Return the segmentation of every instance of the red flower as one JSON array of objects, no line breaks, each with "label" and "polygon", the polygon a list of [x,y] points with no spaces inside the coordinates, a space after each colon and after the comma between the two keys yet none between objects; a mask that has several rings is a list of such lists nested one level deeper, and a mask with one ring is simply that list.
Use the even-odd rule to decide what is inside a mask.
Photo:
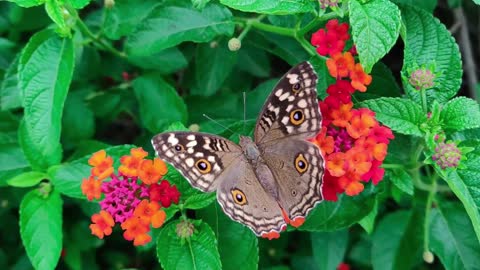
[{"label": "red flower", "polygon": [[342,52],[344,48],[345,44],[345,40],[340,40],[336,34],[332,32],[327,32],[323,29],[321,29],[313,34],[311,40],[311,44],[317,47],[316,51],[322,56],[331,55]]},{"label": "red flower", "polygon": [[[330,85],[327,89],[327,93],[330,95],[326,98],[332,98],[336,100],[328,103],[333,103],[334,107],[338,107],[341,103],[346,104],[351,102],[351,96],[355,90],[348,81],[341,80],[337,80],[335,84]],[[338,103],[334,102],[337,101]]]},{"label": "red flower", "polygon": [[325,174],[323,180],[322,189],[322,193],[325,200],[330,201],[337,201],[338,199],[337,194],[339,194],[343,192],[343,188],[340,187],[338,182],[338,178],[331,175],[330,174],[328,170],[325,170]]},{"label": "red flower", "polygon": [[354,64],[354,59],[351,53],[347,52],[343,53],[344,54],[338,53],[334,54],[332,57],[326,60],[326,64],[329,72],[332,77],[336,78],[340,78],[347,77],[349,74],[351,70],[353,70],[355,63]]},{"label": "red flower", "polygon": [[326,26],[325,26],[328,31],[336,34],[340,40],[344,40],[345,41],[349,39],[350,37],[348,33],[349,26],[347,23],[343,23],[339,24],[338,20],[334,19],[332,19],[327,22]]},{"label": "red flower", "polygon": [[178,203],[180,194],[177,189],[175,185],[170,186],[169,182],[165,180],[164,180],[159,184],[154,184],[150,185],[150,191],[149,189],[150,199],[151,201],[160,202],[160,204],[164,207],[168,207],[171,205],[172,201],[176,204]]}]

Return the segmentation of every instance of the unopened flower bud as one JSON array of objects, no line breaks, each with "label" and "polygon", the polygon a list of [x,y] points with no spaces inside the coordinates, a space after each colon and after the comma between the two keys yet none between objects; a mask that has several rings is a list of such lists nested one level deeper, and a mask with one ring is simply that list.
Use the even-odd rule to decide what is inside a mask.
[{"label": "unopened flower bud", "polygon": [[436,162],[437,165],[444,169],[451,167],[451,168],[458,167],[459,163],[461,159],[461,152],[460,150],[455,143],[451,142],[447,143],[440,142],[438,145],[435,149],[435,154],[432,156],[432,160]]},{"label": "unopened flower bud", "polygon": [[211,49],[218,47],[218,42],[217,41],[214,41],[210,42],[209,46],[210,44],[210,48],[213,48]]},{"label": "unopened flower bud", "polygon": [[197,124],[191,124],[188,129],[193,132],[199,132],[200,128],[201,127]]},{"label": "unopened flower bud", "polygon": [[322,9],[326,9],[328,7],[337,7],[338,5],[339,0],[319,0],[320,8]]},{"label": "unopened flower bud", "polygon": [[113,0],[104,0],[104,4],[105,8],[110,9],[114,7],[115,3],[115,1]]},{"label": "unopened flower bud", "polygon": [[237,38],[231,38],[228,42],[228,47],[230,51],[238,51],[241,47],[241,40]]},{"label": "unopened flower bud", "polygon": [[183,220],[179,222],[176,227],[176,233],[179,238],[190,238],[193,234],[195,229],[194,225],[189,221],[187,220]]},{"label": "unopened flower bud", "polygon": [[409,80],[409,83],[417,90],[422,90],[432,88],[434,85],[435,74],[429,70],[427,69],[418,69],[411,73]]},{"label": "unopened flower bud", "polygon": [[425,251],[423,254],[423,258],[425,262],[430,264],[434,262],[434,255],[429,251]]}]

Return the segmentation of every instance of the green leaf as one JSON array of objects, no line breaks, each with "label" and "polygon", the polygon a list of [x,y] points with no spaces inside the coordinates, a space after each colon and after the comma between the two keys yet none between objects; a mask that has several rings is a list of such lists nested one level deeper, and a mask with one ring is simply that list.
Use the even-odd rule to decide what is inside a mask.
[{"label": "green leaf", "polygon": [[158,133],[164,130],[168,125],[178,121],[186,124],[187,118],[187,109],[185,104],[174,88],[166,82],[159,76],[155,74],[149,74],[136,78],[133,82],[133,86],[134,92],[139,104],[140,116],[143,124],[147,129],[153,133]]},{"label": "green leaf", "polygon": [[67,24],[65,17],[66,8],[64,6],[64,2],[61,0],[46,0],[45,3],[45,8],[49,17],[55,22],[58,27],[58,30],[61,35],[68,35],[70,32],[70,28]]},{"label": "green leaf", "polygon": [[427,67],[434,66],[436,70],[430,70],[437,75],[434,81],[434,88],[426,91],[428,102],[435,100],[441,103],[445,102],[454,96],[457,92],[461,84],[462,76],[462,64],[459,49],[454,39],[444,25],[436,18],[431,14],[421,9],[408,6],[401,7],[403,21],[405,29],[402,35],[405,44],[404,53],[404,64],[402,70],[402,79],[404,87],[408,95],[417,103],[421,104],[420,92],[411,86],[408,81],[411,72],[423,66]]},{"label": "green leaf", "polygon": [[24,118],[20,127],[19,136],[24,153],[34,169],[47,167],[59,163],[62,155],[62,151],[60,142],[61,122],[63,107],[72,77],[74,65],[74,51],[72,39],[62,39],[47,30],[35,34],[30,40],[22,52],[19,63],[19,80],[23,95]]},{"label": "green leaf", "polygon": [[65,104],[62,121],[63,128],[62,129],[62,135],[70,141],[76,144],[80,141],[93,137],[95,130],[95,119],[92,111],[89,106],[87,106],[85,99],[89,91],[77,91],[70,93],[67,97]]},{"label": "green leaf", "polygon": [[252,46],[248,44],[244,46],[238,51],[238,58],[237,65],[239,69],[248,73],[256,77],[269,77],[271,70],[270,62],[268,56],[266,52]]},{"label": "green leaf", "polygon": [[18,85],[18,62],[19,58],[18,55],[10,65],[5,74],[2,82],[0,86],[0,109],[3,110],[14,109],[22,107],[22,100],[21,91]]},{"label": "green leaf", "polygon": [[345,229],[340,231],[328,232],[315,232],[311,233],[311,242],[313,255],[317,266],[317,269],[321,270],[326,269],[337,269],[337,266],[343,261],[345,253],[347,249],[348,243],[348,231]]},{"label": "green leaf", "polygon": [[308,215],[304,224],[297,229],[301,231],[334,231],[349,227],[362,219],[370,213],[374,207],[376,200],[373,191],[375,189],[371,186],[366,188],[360,195],[352,197],[345,195],[339,196],[338,202],[324,201],[318,204]]},{"label": "green leaf", "polygon": [[462,206],[458,203],[444,202],[440,201],[437,208],[432,209],[430,227],[430,248],[440,259],[446,270],[465,269],[474,269],[480,265],[480,246],[478,241],[473,237],[474,229],[469,219]]},{"label": "green leaf", "polygon": [[70,2],[74,8],[77,9],[81,9],[83,8],[90,3],[91,0],[69,0],[69,4]]},{"label": "green leaf", "polygon": [[247,270],[252,269],[258,269],[259,256],[258,251],[258,239],[252,231],[247,227],[239,223],[232,220],[224,214],[219,204],[215,203],[198,212],[203,221],[207,222],[211,226],[215,233],[217,238],[219,252],[223,270],[234,270],[243,269]]},{"label": "green leaf", "polygon": [[231,12],[227,8],[214,4],[208,4],[204,9],[200,11],[193,8],[190,3],[183,1],[176,1],[176,5],[170,5],[160,6],[154,9],[143,22],[138,25],[135,32],[128,36],[125,46],[128,54],[137,55],[150,55],[185,41],[202,42],[208,42],[220,35],[232,36],[234,29],[234,25]]},{"label": "green leaf", "polygon": [[246,119],[256,119],[260,113],[261,110],[267,98],[272,91],[272,90],[277,83],[279,78],[274,78],[276,79],[271,79],[260,84],[256,88],[251,91],[246,93]]},{"label": "green leaf", "polygon": [[216,198],[215,193],[201,193],[199,194],[194,194],[188,197],[184,202],[184,207],[190,209],[200,209],[205,207],[211,204]]},{"label": "green leaf", "polygon": [[128,35],[134,32],[135,28],[144,20],[153,9],[161,4],[161,2],[154,0],[139,1],[133,0],[115,0],[115,5],[110,9],[105,9],[105,13],[104,32],[107,37],[114,40],[117,40],[124,36]]},{"label": "green leaf", "polygon": [[236,63],[237,53],[230,51],[225,43],[220,43],[212,48],[209,44],[199,44],[197,47],[195,59],[195,87],[191,90],[191,94],[202,96],[210,96],[216,93],[220,88],[231,72]]},{"label": "green leaf", "polygon": [[[373,99],[383,97],[401,97],[401,91],[392,72],[386,65],[381,62],[379,62],[374,65],[370,75],[372,76],[372,82],[368,87],[368,91],[362,92],[356,91],[354,95],[355,100],[362,101],[369,99]],[[324,64],[324,65],[326,69],[326,65]],[[326,76],[329,74],[327,72]]]},{"label": "green leaf", "polygon": [[27,254],[31,262],[35,269],[55,269],[59,259],[62,247],[62,200],[59,193],[54,191],[46,198],[41,197],[38,190],[33,190],[25,195],[20,205],[20,235]]},{"label": "green leaf", "polygon": [[162,74],[169,74],[177,71],[187,67],[188,62],[183,53],[176,47],[172,47],[161,51],[152,55],[146,56],[129,56],[129,61],[133,64],[145,69],[152,69],[157,71]]},{"label": "green leaf", "polygon": [[405,211],[397,211],[386,216],[380,221],[372,238],[373,243],[372,248],[372,256],[371,254],[373,269],[381,269],[383,270],[394,269],[394,265],[396,253],[399,247],[406,228],[409,215],[409,213]]},{"label": "green leaf", "polygon": [[318,77],[317,84],[317,94],[321,99],[325,99],[327,96],[326,90],[330,85],[335,83],[335,79],[331,76],[330,75],[328,71],[325,59],[318,57],[315,56],[310,58],[310,62],[314,68],[317,73]]},{"label": "green leaf", "polygon": [[480,192],[478,188],[480,185],[480,170],[479,166],[480,162],[480,149],[478,146],[474,152],[466,154],[467,160],[462,161],[466,169],[459,170],[449,169],[445,171],[440,169],[436,164],[435,169],[447,183],[450,188],[463,204],[471,220],[478,240],[480,243]]},{"label": "green leaf", "polygon": [[[54,185],[56,190],[65,195],[73,198],[86,199],[81,190],[81,184],[83,179],[87,179],[91,173],[91,167],[88,163],[88,159],[92,156],[89,155],[69,163],[64,163],[60,165],[50,167],[47,172],[51,181]],[[114,167],[118,168],[119,160],[121,156],[130,154],[130,149],[136,146],[132,145],[121,145],[108,148],[105,149],[107,155],[112,156],[114,163]]]},{"label": "green leaf", "polygon": [[0,171],[6,171],[16,169],[25,168],[29,166],[29,164],[24,155],[21,149],[17,143],[2,143],[0,146]]},{"label": "green leaf", "polygon": [[362,102],[360,106],[366,107],[374,111],[378,120],[395,131],[400,133],[409,135],[422,136],[422,132],[420,130],[420,124],[424,123],[427,119],[420,106],[416,103],[410,100],[399,98],[379,98]]},{"label": "green leaf", "polygon": [[[434,10],[437,5],[437,0],[426,0],[422,1],[412,0],[393,0],[394,3],[415,6],[419,7],[431,13],[433,13]],[[473,0],[476,1],[478,0]]]},{"label": "green leaf", "polygon": [[304,0],[275,0],[277,1],[265,0],[220,0],[221,3],[231,8],[246,12],[252,12],[266,14],[272,14],[281,15],[299,13],[315,12],[315,5],[314,1]]},{"label": "green leaf", "polygon": [[386,0],[378,0],[370,1],[364,4],[360,3],[356,0],[349,1],[350,18],[350,22],[352,29],[353,39],[359,55],[360,61],[368,74],[375,63],[385,55],[393,46],[396,42],[400,31],[401,19],[400,12],[396,5]]},{"label": "green leaf", "polygon": [[378,202],[376,202],[371,212],[366,216],[358,222],[367,233],[370,234],[373,232],[375,225],[375,221],[377,217],[378,211]]},{"label": "green leaf", "polygon": [[311,57],[305,50],[296,40],[291,38],[292,37],[283,36],[263,31],[251,31],[249,34],[249,38],[243,42],[251,45],[275,55],[286,61],[289,65],[293,66],[303,61],[307,60]]},{"label": "green leaf", "polygon": [[37,185],[41,181],[45,179],[48,179],[48,175],[46,173],[33,171],[31,172],[26,172],[16,176],[6,181],[10,186],[19,187],[31,187]]},{"label": "green leaf", "polygon": [[409,195],[413,195],[414,191],[414,187],[413,185],[412,178],[405,170],[401,169],[397,169],[395,170],[389,170],[387,171],[387,175],[388,177],[395,186],[404,192]]},{"label": "green leaf", "polygon": [[464,97],[457,97],[447,102],[444,107],[441,113],[440,117],[443,122],[443,128],[458,131],[480,127],[480,113],[479,104],[475,100]]},{"label": "green leaf", "polygon": [[9,2],[13,2],[17,4],[17,5],[22,7],[27,8],[40,5],[44,3],[46,1],[44,0],[8,0]]},{"label": "green leaf", "polygon": [[191,238],[182,243],[176,232],[176,227],[179,222],[178,220],[170,223],[161,230],[158,236],[157,245],[157,257],[158,257],[162,267],[167,270],[174,269],[221,269],[221,264],[219,254],[216,246],[217,242],[215,238],[215,235],[210,227],[205,223],[200,220],[187,220],[193,223],[196,231]]}]

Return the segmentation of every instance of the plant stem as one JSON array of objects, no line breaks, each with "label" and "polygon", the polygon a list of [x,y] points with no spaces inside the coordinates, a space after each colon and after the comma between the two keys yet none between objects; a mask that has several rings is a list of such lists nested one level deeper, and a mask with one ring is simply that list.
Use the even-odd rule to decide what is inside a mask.
[{"label": "plant stem", "polygon": [[250,21],[251,25],[256,28],[264,31],[286,36],[295,37],[295,30],[290,28],[276,26],[264,23],[262,23],[256,20],[252,20],[254,21]]},{"label": "plant stem", "polygon": [[424,234],[424,251],[429,251],[429,233],[430,215],[433,201],[435,194],[437,191],[437,180],[438,176],[436,173],[432,178],[432,182],[431,189],[428,196],[427,201],[425,212]]},{"label": "plant stem", "polygon": [[427,90],[424,89],[420,90],[421,94],[422,106],[424,113],[427,114],[428,112],[427,102],[426,91]]}]

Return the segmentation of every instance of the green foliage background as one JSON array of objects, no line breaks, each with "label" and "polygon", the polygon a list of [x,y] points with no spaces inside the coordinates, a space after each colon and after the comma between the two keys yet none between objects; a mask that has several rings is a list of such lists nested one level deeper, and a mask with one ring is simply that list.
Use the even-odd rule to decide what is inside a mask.
[{"label": "green foliage background", "polygon": [[[477,1],[447,1],[450,6],[442,7],[435,1],[343,0],[339,7],[323,12],[314,0],[165,0],[108,0],[104,2],[85,0],[14,0],[0,4],[0,119],[0,269],[258,269],[336,269],[341,262],[348,263],[352,269],[478,269],[480,262],[480,112],[477,100],[457,96],[462,84],[462,62],[458,45],[443,23],[433,15],[435,10],[447,11],[462,5],[478,16]],[[297,230],[290,228],[276,241],[257,239],[248,228],[232,221],[222,212],[213,195],[194,190],[171,166],[165,178],[177,185],[182,195],[180,204],[167,210],[168,223],[152,233],[155,241],[143,247],[135,248],[122,238],[119,228],[105,240],[94,238],[88,228],[90,216],[99,210],[98,204],[86,201],[80,190],[81,180],[89,175],[88,157],[93,152],[104,148],[116,161],[136,144],[153,153],[149,138],[162,131],[195,128],[236,140],[236,134],[204,118],[205,113],[237,133],[251,132],[260,108],[280,76],[297,63],[310,59],[319,75],[319,98],[326,97],[326,89],[333,81],[325,67],[325,58],[319,57],[308,41],[311,34],[333,17],[349,23],[360,61],[374,79],[367,92],[354,95],[355,105],[375,110],[377,119],[396,133],[384,165],[387,170],[384,180],[377,186],[369,184],[358,197],[340,196],[338,202],[323,202],[312,211],[304,225]],[[442,132],[468,150],[460,168],[443,170],[430,160],[435,148],[434,136]],[[431,66],[436,75],[435,88],[422,92],[413,89],[408,80],[411,70]],[[181,242],[175,231],[181,213],[195,225],[194,238]],[[231,37],[243,39],[239,51],[230,51],[227,44]],[[426,264],[425,250],[436,255],[433,264]],[[246,130],[243,121],[244,108],[242,92],[246,92]],[[401,69],[391,63],[403,63]]]}]

